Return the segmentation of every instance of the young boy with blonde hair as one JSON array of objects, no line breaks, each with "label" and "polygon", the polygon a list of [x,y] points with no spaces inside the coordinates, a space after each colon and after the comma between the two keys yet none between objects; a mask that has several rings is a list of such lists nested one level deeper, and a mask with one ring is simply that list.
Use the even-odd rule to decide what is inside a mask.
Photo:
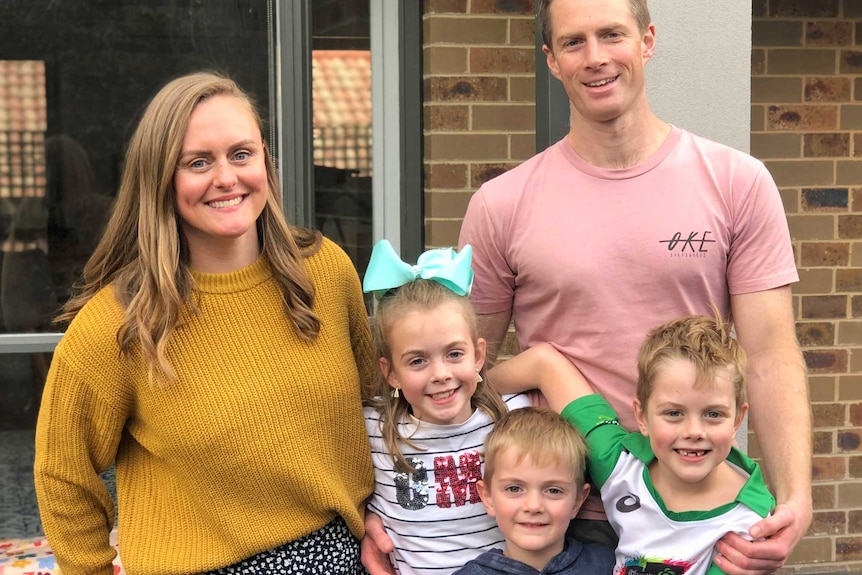
[{"label": "young boy with blonde hair", "polygon": [[584,478],[586,447],[579,433],[559,415],[547,409],[527,407],[508,412],[497,422],[485,440],[485,468],[483,480],[478,482],[479,493],[489,515],[494,517],[506,540],[506,550],[488,550],[452,575],[528,574],[539,572],[546,575],[590,575],[610,572],[614,561],[612,551],[603,545],[583,543],[565,538],[569,522],[574,518],[590,489]]},{"label": "young boy with blonde hair", "polygon": [[563,417],[585,434],[590,452],[586,470],[600,491],[608,520],[619,536],[614,575],[657,573],[696,575],[722,573],[713,562],[715,542],[725,534],[732,531],[749,540],[748,529],[773,511],[776,502],[766,487],[758,465],[734,446],[735,435],[748,408],[745,393],[745,354],[721,317],[687,316],[656,327],[648,335],[638,354],[638,382],[634,410],[640,433],[630,433],[620,426],[615,412],[602,397],[594,393],[580,372],[549,344],[537,346],[498,366],[489,374],[498,390],[514,391],[530,380],[537,382],[552,409],[561,411]]}]

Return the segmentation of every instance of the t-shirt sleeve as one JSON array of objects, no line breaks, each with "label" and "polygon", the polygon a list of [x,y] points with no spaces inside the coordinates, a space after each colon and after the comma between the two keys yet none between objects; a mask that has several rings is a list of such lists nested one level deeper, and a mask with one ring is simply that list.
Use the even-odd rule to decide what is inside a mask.
[{"label": "t-shirt sleeve", "polygon": [[588,449],[587,470],[594,483],[600,487],[608,480],[623,450],[622,441],[629,434],[619,423],[617,415],[607,402],[598,394],[593,394],[576,399],[566,406],[561,413],[562,417],[575,427],[585,436]]},{"label": "t-shirt sleeve", "polygon": [[506,257],[508,238],[508,231],[505,224],[505,210],[499,202],[491,202],[494,191],[486,184],[472,196],[464,218],[459,239],[459,249],[468,244],[472,246],[473,252],[472,264],[475,275],[470,298],[478,314],[488,314],[506,311],[512,309],[515,283],[515,273],[510,267]]},{"label": "t-shirt sleeve", "polygon": [[777,187],[771,175],[762,163],[752,158],[748,158],[750,165],[741,166],[734,178],[733,209],[733,237],[728,259],[727,278],[729,290],[732,295],[748,293],[775,288],[798,281],[798,275],[794,258],[786,215]]}]

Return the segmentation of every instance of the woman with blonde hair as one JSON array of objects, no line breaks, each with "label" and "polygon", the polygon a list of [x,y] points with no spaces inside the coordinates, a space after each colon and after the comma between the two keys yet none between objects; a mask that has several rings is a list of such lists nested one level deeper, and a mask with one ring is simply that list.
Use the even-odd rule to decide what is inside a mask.
[{"label": "woman with blonde hair", "polygon": [[82,284],[57,319],[70,324],[52,359],[37,426],[35,478],[43,526],[64,575],[112,573],[109,534],[114,522],[114,505],[98,474],[116,463],[120,550],[128,575],[196,573],[361,573],[358,540],[363,534],[363,503],[374,486],[359,390],[373,374],[371,338],[357,273],[343,251],[318,233],[289,225],[282,215],[275,167],[263,138],[261,119],[249,97],[231,79],[199,72],[166,84],[149,104],[130,142],[118,199],[104,235],[84,269]]}]

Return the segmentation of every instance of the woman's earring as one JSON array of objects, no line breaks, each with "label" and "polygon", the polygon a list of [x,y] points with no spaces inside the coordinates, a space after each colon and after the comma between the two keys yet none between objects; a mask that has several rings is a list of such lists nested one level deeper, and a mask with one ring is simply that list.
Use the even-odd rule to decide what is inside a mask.
[{"label": "woman's earring", "polygon": [[477,377],[477,383],[481,383],[484,381],[479,368],[476,369]]},{"label": "woman's earring", "polygon": [[395,389],[394,387],[391,395],[393,399],[398,399],[400,395],[400,393],[399,388],[396,387]]}]

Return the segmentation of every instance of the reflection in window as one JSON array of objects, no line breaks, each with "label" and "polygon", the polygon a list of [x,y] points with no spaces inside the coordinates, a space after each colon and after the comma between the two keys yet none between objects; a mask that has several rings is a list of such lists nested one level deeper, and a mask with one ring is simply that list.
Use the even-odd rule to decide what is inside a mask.
[{"label": "reflection in window", "polygon": [[362,267],[367,261],[364,255],[372,241],[371,168],[371,75],[370,51],[365,50],[316,50],[312,52],[314,153],[317,227],[352,255],[358,267]]},{"label": "reflection in window", "polygon": [[315,0],[312,5],[312,92],[315,226],[345,249],[362,276],[369,258],[373,240],[372,201],[370,9],[368,0]]},{"label": "reflection in window", "polygon": [[118,188],[127,144],[144,106],[160,86],[176,76],[198,70],[220,70],[233,78],[254,96],[265,118],[274,118],[270,105],[271,33],[274,29],[274,3],[269,0],[210,0],[192,3],[187,0],[87,2],[35,2],[28,0],[4,0],[0,12],[4,29],[16,31],[0,37],[0,204],[0,333],[15,334],[0,343],[0,539],[38,536],[41,532],[32,491],[32,436],[51,353],[9,353],[18,333],[58,331],[50,322],[67,297],[101,235]]}]

